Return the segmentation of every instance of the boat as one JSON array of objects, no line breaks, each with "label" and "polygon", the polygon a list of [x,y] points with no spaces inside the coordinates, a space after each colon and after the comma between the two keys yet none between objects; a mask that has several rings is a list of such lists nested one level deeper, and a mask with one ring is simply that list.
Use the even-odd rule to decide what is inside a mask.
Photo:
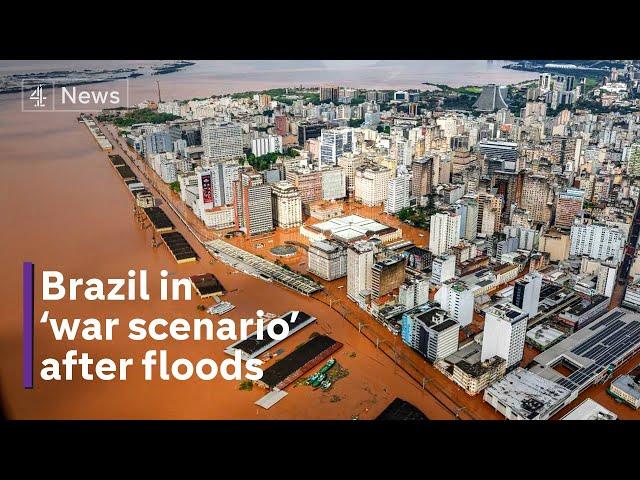
[{"label": "boat", "polygon": [[333,366],[336,362],[334,358],[332,358],[327,361],[327,363],[320,369],[319,373],[324,374]]},{"label": "boat", "polygon": [[321,388],[324,390],[327,390],[332,384],[332,382],[331,382],[327,379],[328,380],[324,380],[321,384]]},{"label": "boat", "polygon": [[314,388],[318,388],[325,379],[326,377],[327,376],[323,373],[321,373],[311,384],[312,387]]}]

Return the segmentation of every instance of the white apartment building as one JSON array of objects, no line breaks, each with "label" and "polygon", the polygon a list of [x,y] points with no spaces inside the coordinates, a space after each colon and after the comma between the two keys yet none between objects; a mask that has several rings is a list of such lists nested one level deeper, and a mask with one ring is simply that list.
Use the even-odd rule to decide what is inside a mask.
[{"label": "white apartment building", "polygon": [[526,275],[521,279],[516,281],[514,285],[513,296],[512,300],[514,305],[519,308],[527,314],[529,318],[533,318],[538,313],[538,309],[542,284],[542,276],[539,272],[535,271]]},{"label": "white apartment building", "polygon": [[355,187],[354,196],[357,201],[361,201],[366,206],[376,206],[384,203],[388,196],[388,187],[389,181],[393,178],[394,172],[386,167],[378,165],[364,165],[356,169],[355,174]]},{"label": "white apartment building", "polygon": [[439,255],[446,252],[449,248],[460,243],[460,231],[461,217],[457,213],[449,212],[439,212],[431,216],[430,230],[429,249],[434,255]]},{"label": "white apartment building", "polygon": [[431,280],[436,285],[440,285],[454,278],[455,277],[456,259],[455,255],[442,254],[434,258],[432,264],[432,275]]},{"label": "white apartment building", "polygon": [[290,228],[302,225],[302,202],[299,190],[293,186],[289,181],[281,181],[272,185],[272,209],[274,226],[282,228]]},{"label": "white apartment building", "polygon": [[618,227],[611,226],[601,223],[594,222],[589,224],[575,224],[571,227],[570,242],[570,255],[575,256],[579,256],[586,255],[594,259],[605,260],[611,257],[614,263],[619,263],[622,257],[625,235]]},{"label": "white apartment building", "polygon": [[283,153],[283,148],[282,137],[278,135],[268,135],[252,139],[251,150],[253,154],[257,157],[265,155],[269,153]]},{"label": "white apartment building", "polygon": [[411,184],[410,186],[411,176],[409,173],[398,173],[398,176],[388,181],[388,194],[385,203],[384,212],[391,214],[396,214],[401,210],[410,206],[410,194]]},{"label": "white apartment building", "polygon": [[474,303],[475,299],[474,292],[464,282],[451,280],[442,285],[435,295],[435,301],[438,302],[443,309],[448,312],[451,317],[463,327],[471,324],[473,319]]},{"label": "white apartment building", "polygon": [[486,312],[482,344],[481,361],[485,361],[495,356],[498,356],[506,360],[506,368],[509,369],[510,367],[519,363],[523,357],[527,325],[528,315],[520,309],[514,305],[508,303],[506,304],[500,304],[490,307]]}]

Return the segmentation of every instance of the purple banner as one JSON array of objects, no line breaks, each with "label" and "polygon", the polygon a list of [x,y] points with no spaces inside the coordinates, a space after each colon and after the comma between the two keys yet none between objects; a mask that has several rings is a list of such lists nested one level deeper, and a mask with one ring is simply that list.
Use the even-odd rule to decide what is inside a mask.
[{"label": "purple banner", "polygon": [[34,294],[33,290],[34,286],[34,265],[30,262],[23,262],[23,385],[25,389],[33,389],[33,369],[34,347]]}]

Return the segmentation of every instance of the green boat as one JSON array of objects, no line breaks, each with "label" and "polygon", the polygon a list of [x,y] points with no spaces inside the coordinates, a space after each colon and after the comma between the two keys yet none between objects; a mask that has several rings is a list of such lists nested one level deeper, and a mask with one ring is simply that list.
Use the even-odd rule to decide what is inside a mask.
[{"label": "green boat", "polygon": [[332,358],[331,357],[321,369],[318,373],[325,374],[329,369],[333,368],[332,367],[336,362],[336,360]]},{"label": "green boat", "polygon": [[326,378],[326,374],[322,373],[311,383],[311,385],[313,388],[317,388],[321,385],[322,381]]}]

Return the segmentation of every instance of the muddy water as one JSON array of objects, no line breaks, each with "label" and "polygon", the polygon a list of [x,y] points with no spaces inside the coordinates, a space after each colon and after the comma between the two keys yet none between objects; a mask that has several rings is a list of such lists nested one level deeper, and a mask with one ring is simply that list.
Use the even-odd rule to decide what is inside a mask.
[{"label": "muddy water", "polygon": [[[209,256],[168,208],[164,209],[201,256],[200,263],[177,266],[165,247],[153,248],[150,230],[141,230],[132,215],[132,199],[123,183],[84,126],[77,123],[74,113],[21,113],[18,95],[1,95],[0,100],[0,215],[3,223],[0,254],[0,391],[6,414],[12,418],[135,418],[278,419],[285,418],[350,419],[354,414],[364,419],[375,417],[396,395],[415,404],[433,419],[453,419],[453,414],[421,389],[356,330],[325,304],[237,272],[219,262],[209,263]],[[345,345],[335,357],[351,373],[324,393],[303,386],[287,388],[289,396],[267,412],[252,403],[265,393],[257,387],[250,392],[238,391],[238,382],[222,380],[145,381],[138,360],[147,349],[168,349],[170,358],[212,358],[219,363],[226,358],[222,341],[132,342],[126,338],[126,324],[132,317],[193,318],[199,316],[196,306],[207,301],[161,302],[157,298],[159,271],[164,269],[178,277],[212,271],[230,292],[225,298],[238,307],[227,315],[235,319],[254,317],[257,309],[278,313],[294,309],[304,310],[318,318],[318,323],[301,330],[278,346],[289,353],[315,331],[328,334]],[[62,271],[66,277],[91,278],[125,277],[128,269],[148,269],[153,300],[133,302],[41,301],[40,277],[36,274],[36,320],[46,308],[52,317],[116,317],[122,320],[111,342],[56,342],[48,326],[35,323],[35,389],[22,389],[21,262],[34,261],[37,273],[45,269]],[[157,98],[155,79],[161,82],[163,98],[193,98],[228,92],[319,82],[317,69],[263,71],[218,74],[218,64],[202,64],[189,71],[160,77],[143,77],[130,81],[130,103]],[[72,347],[95,358],[136,358],[127,381],[83,381],[43,382],[38,376],[40,362],[49,357],[60,359]],[[358,86],[419,86],[422,81],[449,75],[451,65],[380,83],[380,74],[372,68],[356,83],[353,72],[329,65]],[[451,84],[461,84],[496,81],[495,74],[515,73],[478,64],[471,67],[459,65]],[[122,87],[122,83],[103,84],[101,88]],[[411,238],[420,245],[428,238]]]},{"label": "muddy water", "polygon": [[[196,264],[176,265],[165,247],[152,248],[150,230],[140,230],[133,217],[131,197],[104,154],[72,114],[21,113],[16,99],[7,96],[0,98],[0,142],[3,236],[0,263],[2,270],[2,289],[0,295],[0,374],[4,407],[11,418],[327,418],[375,417],[396,395],[415,403],[432,418],[451,418],[451,413],[425,395],[386,358],[327,306],[271,284],[235,272],[221,263],[209,264],[207,252],[198,247],[202,260]],[[218,379],[207,382],[195,379],[184,381],[143,380],[143,371],[138,362],[130,368],[128,381],[85,381],[77,378],[72,381],[44,382],[38,376],[40,362],[49,357],[60,359],[72,347],[95,358],[139,358],[147,349],[167,349],[171,358],[185,357],[194,361],[206,357],[221,362],[225,357],[223,343],[198,341],[133,342],[126,338],[126,322],[133,317],[151,318],[198,317],[197,305],[201,301],[167,302],[157,301],[159,271],[166,268],[174,277],[212,271],[232,293],[225,298],[238,306],[229,316],[236,318],[253,317],[258,308],[277,313],[297,308],[317,316],[319,323],[305,329],[281,344],[288,354],[314,331],[328,333],[346,346],[335,356],[351,373],[325,394],[305,387],[289,387],[290,396],[267,412],[252,404],[265,392],[255,387],[252,392],[238,391],[238,382]],[[124,277],[129,269],[148,269],[153,300],[132,302],[41,301],[40,276],[36,275],[36,319],[47,309],[52,317],[119,317],[123,326],[116,328],[113,341],[95,342],[78,340],[72,343],[54,341],[50,327],[36,323],[35,389],[22,389],[21,263],[28,260],[36,263],[37,273],[47,268],[62,271],[67,278]],[[187,236],[195,247],[193,237]]]}]

